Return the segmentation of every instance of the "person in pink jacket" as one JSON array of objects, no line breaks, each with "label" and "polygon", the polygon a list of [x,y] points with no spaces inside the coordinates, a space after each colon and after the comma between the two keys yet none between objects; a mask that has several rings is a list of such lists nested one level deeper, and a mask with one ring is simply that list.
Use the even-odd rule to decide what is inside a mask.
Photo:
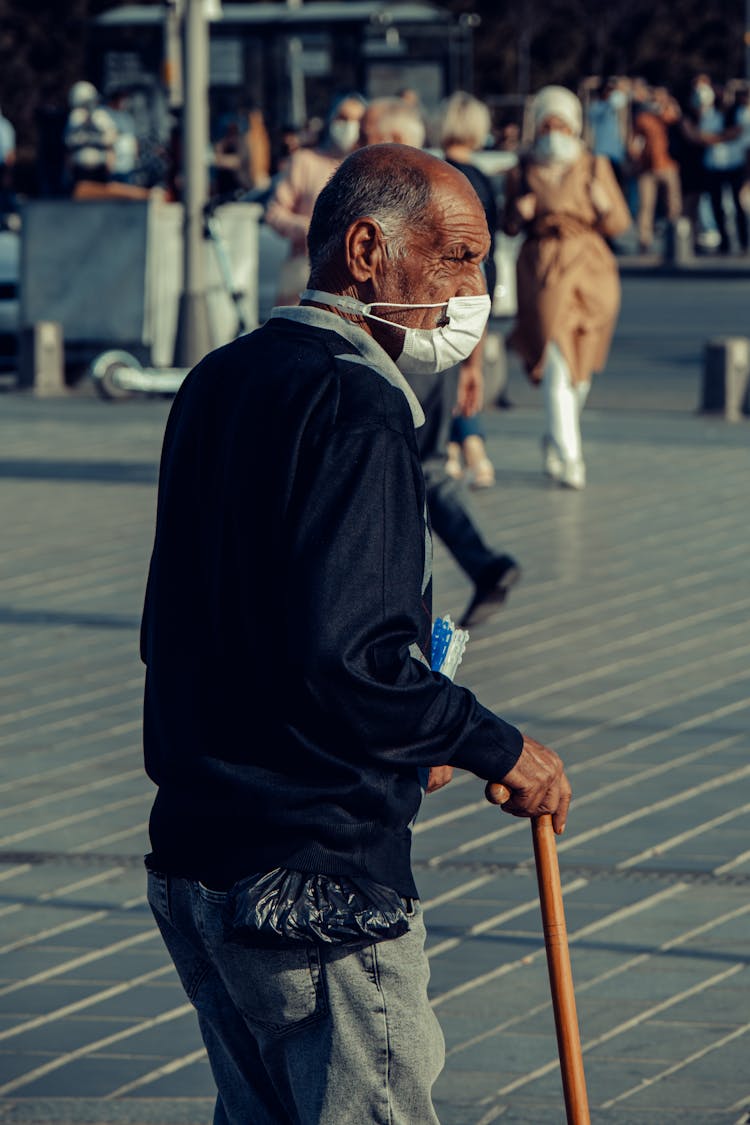
[{"label": "person in pink jacket", "polygon": [[306,285],[309,269],[306,243],[307,233],[314,206],[320,192],[346,156],[359,144],[360,122],[366,107],[366,101],[358,94],[352,93],[335,100],[330,110],[322,143],[316,148],[301,148],[292,153],[286,171],[277,184],[266,210],[265,219],[269,226],[289,240],[290,250],[281,272],[277,300],[278,305],[295,305],[299,303],[299,296]]}]

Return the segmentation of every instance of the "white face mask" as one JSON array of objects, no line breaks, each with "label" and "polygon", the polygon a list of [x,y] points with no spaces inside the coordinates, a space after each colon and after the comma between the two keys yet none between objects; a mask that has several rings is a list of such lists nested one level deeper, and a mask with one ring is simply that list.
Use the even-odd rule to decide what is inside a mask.
[{"label": "white face mask", "polygon": [[614,89],[609,96],[610,105],[617,110],[624,108],[627,104],[628,99],[626,93],[620,89]]},{"label": "white face mask", "polygon": [[340,152],[345,153],[351,152],[357,143],[360,135],[360,126],[358,121],[338,118],[332,121],[329,127],[329,135],[334,144]]},{"label": "white face mask", "polygon": [[714,105],[715,99],[715,93],[711,86],[704,83],[700,83],[694,88],[693,99],[693,104],[699,108],[708,108]]},{"label": "white face mask", "polygon": [[[491,302],[488,294],[450,298],[447,302],[436,304],[402,304],[387,302],[364,303],[354,298],[313,290],[305,290],[301,299],[331,306],[401,330],[404,334],[403,348],[395,363],[404,374],[433,374],[446,370],[468,358],[481,339],[490,313]],[[419,329],[398,325],[371,312],[374,307],[397,309],[446,308],[447,323],[433,329]]]},{"label": "white face mask", "polygon": [[537,137],[534,144],[534,155],[541,163],[554,163],[573,164],[581,154],[581,142],[579,138],[557,130],[552,130]]}]

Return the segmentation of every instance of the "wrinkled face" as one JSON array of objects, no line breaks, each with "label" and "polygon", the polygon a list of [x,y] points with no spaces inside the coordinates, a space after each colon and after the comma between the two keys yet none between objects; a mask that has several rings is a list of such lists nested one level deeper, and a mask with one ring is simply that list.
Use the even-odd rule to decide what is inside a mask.
[{"label": "wrinkled face", "polygon": [[[475,193],[463,175],[447,165],[435,172],[433,180],[433,203],[429,221],[424,228],[408,232],[405,255],[388,254],[377,277],[373,279],[376,301],[391,301],[395,303],[444,305],[451,297],[480,295],[488,292],[482,265],[489,250],[490,240],[484,211]],[[421,309],[376,309],[377,314],[400,326],[430,329],[437,327],[445,321],[445,307]],[[389,352],[389,328],[370,321],[369,330]],[[403,335],[398,332],[397,339],[402,343]]]}]

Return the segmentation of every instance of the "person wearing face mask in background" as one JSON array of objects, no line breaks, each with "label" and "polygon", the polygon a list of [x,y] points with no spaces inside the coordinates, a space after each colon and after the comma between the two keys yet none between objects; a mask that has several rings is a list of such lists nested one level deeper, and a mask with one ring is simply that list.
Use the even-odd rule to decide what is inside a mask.
[{"label": "person wearing face mask in background", "polygon": [[605,240],[622,234],[630,224],[630,214],[607,157],[589,154],[581,141],[582,109],[579,99],[565,87],[549,86],[539,91],[533,102],[534,142],[517,167],[508,173],[503,228],[510,235],[526,233],[517,264],[518,316],[509,343],[519,352],[532,382],[542,385],[546,426],[542,441],[544,472],[564,487],[580,489],[586,485],[586,471],[581,447],[580,418],[593,373],[604,368],[619,308],[620,286],[616,261]]},{"label": "person wearing face mask in background", "polygon": [[620,79],[613,77],[594,91],[594,96],[588,105],[587,116],[587,124],[590,136],[590,147],[593,154],[606,156],[609,160],[619,184],[623,188],[625,169],[627,131],[628,96]]},{"label": "person wearing face mask in background", "polygon": [[719,253],[728,254],[731,248],[724,207],[725,188],[729,189],[733,201],[735,226],[740,252],[745,253],[748,248],[748,221],[740,196],[745,178],[746,149],[742,122],[738,115],[739,108],[734,98],[719,95],[706,75],[701,75],[694,81],[693,100],[698,112],[698,129],[704,148],[704,165],[707,191],[710,198],[712,212],[720,238]]},{"label": "person wearing face mask in background", "polygon": [[297,305],[309,271],[306,242],[307,233],[315,202],[320,192],[345,157],[359,144],[360,125],[367,103],[358,93],[348,93],[336,99],[330,109],[322,142],[315,148],[299,148],[290,156],[283,175],[277,183],[266,210],[265,220],[271,228],[289,240],[289,255],[282,267],[277,298],[279,305]]},{"label": "person wearing face mask in background", "polygon": [[680,117],[670,134],[670,151],[677,161],[679,168],[682,202],[682,214],[691,224],[693,254],[705,253],[703,243],[707,231],[714,231],[714,223],[705,197],[707,192],[707,176],[705,166],[705,141],[700,129],[701,97],[694,86],[680,104]]}]

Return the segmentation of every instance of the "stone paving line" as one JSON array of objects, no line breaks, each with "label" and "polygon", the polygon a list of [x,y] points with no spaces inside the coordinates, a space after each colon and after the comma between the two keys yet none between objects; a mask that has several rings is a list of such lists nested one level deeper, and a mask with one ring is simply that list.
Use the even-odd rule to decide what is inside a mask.
[{"label": "stone paving line", "polygon": [[[750,776],[748,741],[747,429],[685,415],[592,411],[585,425],[591,484],[581,495],[548,487],[538,470],[538,410],[526,407],[487,417],[499,486],[474,498],[481,519],[494,541],[518,553],[526,572],[497,629],[476,630],[460,675],[486,702],[563,752],[577,794],[569,832],[559,843],[593,1121],[631,1123],[740,1122],[750,1101],[746,1058]],[[196,1123],[210,1120],[212,1085],[194,1021],[146,910],[140,864],[151,789],[140,771],[138,730],[141,676],[135,641],[154,512],[155,460],[168,403],[132,402],[117,408],[89,400],[42,404],[11,396],[3,401],[0,492],[6,517],[0,561],[0,675],[9,688],[0,716],[0,954],[0,1121]],[[463,776],[427,802],[415,831],[415,865],[427,913],[433,1001],[446,1033],[448,1061],[435,1093],[443,1125],[564,1121],[528,829],[485,805],[478,782]],[[469,587],[441,549],[436,554],[436,609],[460,612]]]}]

